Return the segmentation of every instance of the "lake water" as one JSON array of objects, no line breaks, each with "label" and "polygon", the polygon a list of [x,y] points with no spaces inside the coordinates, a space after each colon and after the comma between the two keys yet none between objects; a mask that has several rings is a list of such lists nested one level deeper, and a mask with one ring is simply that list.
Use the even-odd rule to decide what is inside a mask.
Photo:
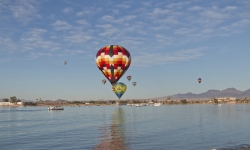
[{"label": "lake water", "polygon": [[46,107],[0,107],[0,150],[46,150],[50,149],[69,150],[84,149],[88,150],[97,149],[118,150],[122,149],[141,150],[208,150],[213,148],[225,150],[238,149],[250,149],[250,105],[244,105],[238,104],[236,105],[224,105],[220,106],[214,105],[164,105],[159,107],[151,106],[136,107],[134,106],[102,106],[80,107],[63,107],[66,109],[59,111],[48,111]]}]

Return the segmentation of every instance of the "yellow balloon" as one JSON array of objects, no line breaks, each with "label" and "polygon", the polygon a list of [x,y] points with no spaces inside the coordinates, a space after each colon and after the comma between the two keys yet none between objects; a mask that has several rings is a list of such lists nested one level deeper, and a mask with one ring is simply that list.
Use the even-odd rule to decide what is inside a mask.
[{"label": "yellow balloon", "polygon": [[114,91],[118,98],[120,99],[123,94],[125,93],[126,89],[126,85],[124,83],[118,82],[113,86],[114,90]]}]

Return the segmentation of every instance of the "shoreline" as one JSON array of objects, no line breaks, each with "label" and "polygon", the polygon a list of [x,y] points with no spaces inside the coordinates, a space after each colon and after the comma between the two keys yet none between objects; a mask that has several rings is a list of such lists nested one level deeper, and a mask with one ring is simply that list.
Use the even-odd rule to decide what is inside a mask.
[{"label": "shoreline", "polygon": [[[115,104],[86,104],[88,105],[84,104],[61,104],[55,103],[51,103],[49,104],[42,104],[26,105],[0,105],[0,107],[47,107],[54,106],[71,107],[78,107],[95,106],[118,106]],[[164,105],[218,105],[218,103],[184,103],[186,104],[180,103],[172,103],[168,104],[161,104]],[[219,104],[226,105],[234,105],[243,104],[247,105],[250,104],[250,103],[234,103],[228,102],[230,103],[221,103]],[[127,104],[120,104],[120,106],[122,105],[127,106]],[[147,105],[150,106],[152,105]],[[140,104],[139,102],[138,104]]]}]

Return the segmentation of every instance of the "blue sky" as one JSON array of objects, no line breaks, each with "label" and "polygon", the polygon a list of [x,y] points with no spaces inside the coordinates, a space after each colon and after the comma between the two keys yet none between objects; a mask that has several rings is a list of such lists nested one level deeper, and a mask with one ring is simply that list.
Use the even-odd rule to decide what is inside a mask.
[{"label": "blue sky", "polygon": [[[246,90],[250,88],[248,79],[250,75],[249,63],[250,47],[250,2],[246,0],[231,1],[227,0],[215,0],[205,1],[201,0],[179,1],[175,0],[161,1],[155,1],[129,0],[125,1],[111,0],[104,1],[98,0],[90,1],[76,0],[72,1],[68,0],[57,1],[47,0],[43,1],[25,0],[21,1],[17,0],[0,1],[0,98],[15,96],[20,99],[33,100],[38,98],[54,100],[60,99],[73,100],[80,100],[117,99],[116,95],[112,92],[110,83],[102,84],[103,75],[96,66],[95,61],[96,52],[102,47],[111,44],[118,44],[130,51],[132,58],[131,66],[126,73],[119,81],[127,84],[127,90],[122,99],[161,97],[179,93],[201,93],[211,89],[221,90],[232,87],[241,90]],[[131,81],[127,81],[126,75],[132,75]],[[197,78],[202,78],[202,83],[198,85]],[[137,87],[132,86],[133,81],[137,81]],[[67,65],[62,64],[64,60],[68,61]]]}]

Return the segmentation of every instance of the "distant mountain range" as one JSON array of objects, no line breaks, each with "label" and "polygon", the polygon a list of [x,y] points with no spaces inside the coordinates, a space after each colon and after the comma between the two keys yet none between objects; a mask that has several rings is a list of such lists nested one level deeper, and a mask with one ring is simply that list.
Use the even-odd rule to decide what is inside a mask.
[{"label": "distant mountain range", "polygon": [[163,99],[169,97],[171,97],[171,99],[181,99],[179,98],[188,99],[205,99],[209,98],[224,97],[234,97],[239,98],[250,97],[250,89],[249,89],[245,91],[241,91],[234,88],[228,88],[224,90],[208,90],[208,91],[204,93],[196,94],[190,92],[185,94],[177,94],[169,96],[164,97],[160,97],[159,99]]}]

